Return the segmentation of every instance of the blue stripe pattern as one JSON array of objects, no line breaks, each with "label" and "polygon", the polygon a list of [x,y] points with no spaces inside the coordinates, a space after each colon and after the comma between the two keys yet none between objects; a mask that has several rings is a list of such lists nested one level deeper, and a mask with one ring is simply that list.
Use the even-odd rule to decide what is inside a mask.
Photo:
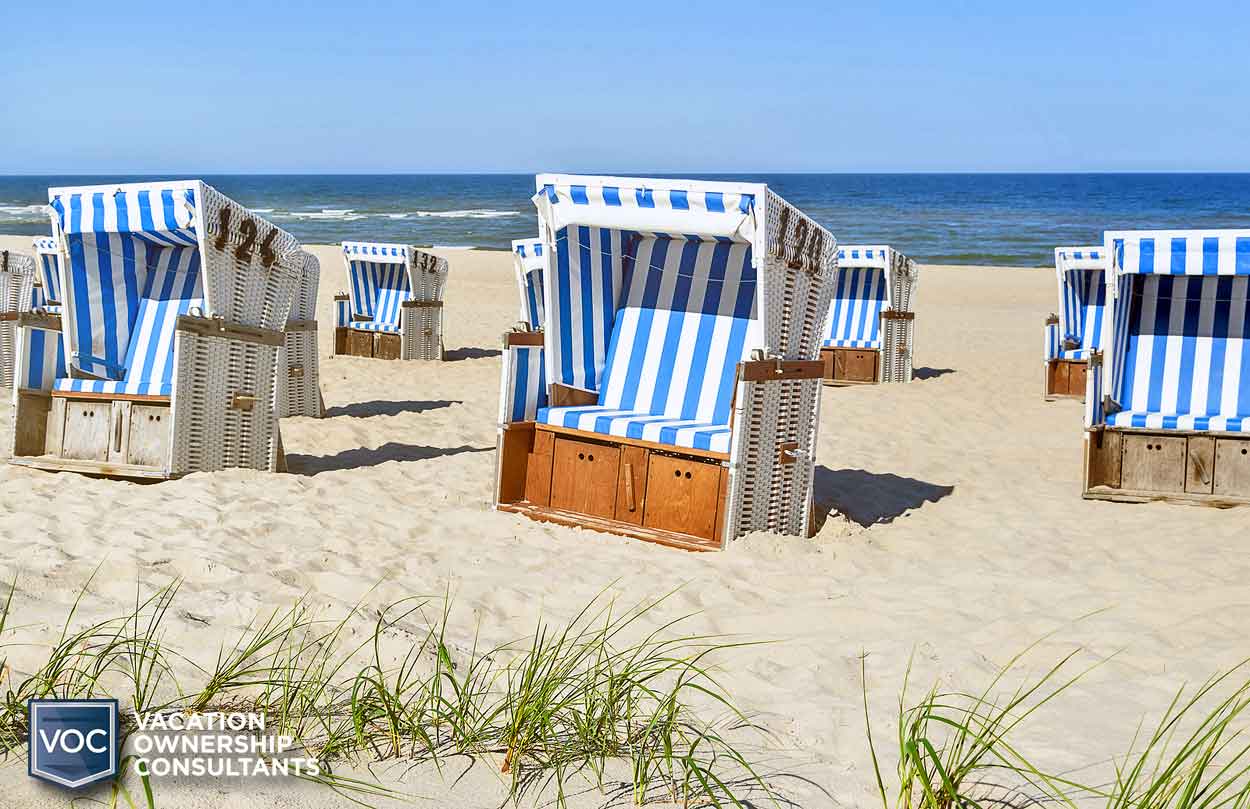
[{"label": "blue stripe pattern", "polygon": [[194,227],[195,193],[187,187],[130,187],[115,192],[66,190],[50,198],[66,242],[69,264],[64,269],[64,333],[68,342],[70,379],[59,378],[54,388],[62,391],[169,396],[172,390],[174,325],[178,316],[204,304],[197,235]]},{"label": "blue stripe pattern", "polygon": [[666,188],[571,185],[548,185],[543,190],[550,203],[603,207],[632,207],[650,209],[666,209],[694,212],[720,213],[735,212],[744,214],[751,211],[755,204],[754,195],[745,193]]},{"label": "blue stripe pattern", "polygon": [[[760,341],[756,304],[756,275],[749,245],[725,240],[706,240],[695,237],[611,232],[595,233],[586,228],[569,228],[577,233],[560,232],[556,243],[561,337],[584,348],[596,346],[604,329],[608,333],[601,374],[592,373],[599,360],[594,354],[592,368],[578,367],[576,350],[563,353],[565,378],[599,381],[597,405],[541,409],[536,417],[541,422],[604,434],[723,453],[729,452],[731,410],[736,380],[736,367]],[[610,320],[603,317],[599,294],[584,295],[588,287],[598,293],[614,289],[617,267],[620,273],[619,304]],[[610,252],[623,247],[619,263]],[[584,317],[568,316],[575,306]]]},{"label": "blue stripe pattern", "polygon": [[1122,410],[1105,416],[1107,425],[1138,428],[1250,432],[1250,345],[1246,345],[1250,319],[1250,234],[1197,234],[1124,236],[1113,241],[1119,292],[1113,325],[1114,347],[1110,395]]},{"label": "blue stripe pattern", "polygon": [[532,240],[516,240],[512,242],[514,252],[517,257],[517,275],[519,292],[521,303],[521,320],[527,324],[531,330],[542,330],[545,311],[543,285],[543,242]]},{"label": "blue stripe pattern", "polygon": [[350,327],[362,331],[399,333],[400,328],[401,303],[412,297],[411,282],[408,269],[409,248],[405,245],[355,242],[344,242],[343,247],[347,267],[352,315],[367,320],[352,320]]},{"label": "blue stripe pattern", "polygon": [[824,347],[879,349],[881,345],[880,315],[888,305],[888,276],[884,266],[856,266],[853,262],[861,258],[843,259],[841,251],[839,265],[834,281],[834,292],[826,322]]}]

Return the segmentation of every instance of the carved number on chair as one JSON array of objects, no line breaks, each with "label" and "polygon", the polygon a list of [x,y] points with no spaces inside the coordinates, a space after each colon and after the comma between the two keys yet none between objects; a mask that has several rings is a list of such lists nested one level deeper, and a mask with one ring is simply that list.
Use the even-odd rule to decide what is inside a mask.
[{"label": "carved number on chair", "polygon": [[231,216],[231,209],[227,207],[223,207],[220,211],[219,216],[219,234],[214,244],[215,250],[222,251],[225,249]]},{"label": "carved number on chair", "polygon": [[[819,229],[810,226],[805,217],[797,216],[794,223],[793,234],[794,245],[792,258],[787,258],[787,263],[794,269],[800,268],[805,257],[811,266],[817,266],[823,249],[823,234]],[[782,236],[782,246],[784,251],[785,245],[784,238],[789,227],[790,217],[790,211],[789,207],[783,207],[780,214],[779,229]]]},{"label": "carved number on chair", "polygon": [[261,243],[260,252],[262,265],[266,268],[271,267],[276,260],[276,256],[272,249],[272,245],[277,233],[277,228],[272,228]]},{"label": "carved number on chair", "polygon": [[244,238],[235,251],[235,255],[238,260],[243,261],[250,262],[252,258],[252,250],[255,244],[258,233],[258,229],[256,224],[252,219],[248,218],[242,220],[239,225],[239,230],[243,234]]}]

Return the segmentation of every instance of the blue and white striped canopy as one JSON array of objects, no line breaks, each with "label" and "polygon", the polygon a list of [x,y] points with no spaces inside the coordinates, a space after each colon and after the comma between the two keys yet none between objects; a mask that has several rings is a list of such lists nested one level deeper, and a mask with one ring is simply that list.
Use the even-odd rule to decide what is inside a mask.
[{"label": "blue and white striped canopy", "polygon": [[741,184],[563,175],[538,175],[539,192],[534,198],[548,226],[554,231],[574,224],[640,232],[724,237],[750,242],[756,196],[764,187]]},{"label": "blue and white striped canopy", "polygon": [[1114,271],[1118,274],[1203,275],[1250,275],[1250,230],[1229,230],[1225,231],[1160,231],[1108,232],[1105,237],[1105,247],[1114,258]]},{"label": "blue and white striped canopy", "polygon": [[401,303],[411,297],[411,280],[409,272],[410,246],[399,244],[360,242],[343,242],[342,247],[347,264],[351,310],[354,320],[350,326],[359,330],[398,333],[400,329]]},{"label": "blue and white striped canopy", "polygon": [[1106,300],[1106,251],[1099,247],[1059,247],[1055,252],[1059,297],[1060,339],[1076,343],[1076,348],[1059,348],[1057,355],[1061,359],[1087,360],[1091,352],[1100,349]]},{"label": "blue and white striped canopy", "polygon": [[544,312],[543,285],[544,250],[542,242],[533,238],[512,241],[513,251],[517,258],[517,277],[521,306],[521,320],[534,330],[543,329]]},{"label": "blue and white striped canopy", "polygon": [[1106,415],[1106,422],[1112,426],[1241,432],[1250,431],[1250,238],[1250,231],[1107,233],[1105,246],[1111,250],[1117,277],[1110,345],[1106,346],[1109,378],[1104,390],[1120,410]]},{"label": "blue and white striped canopy", "polygon": [[826,320],[824,346],[842,348],[879,349],[881,345],[881,313],[890,305],[889,246],[841,245],[838,251],[838,266],[829,313]]},{"label": "blue and white striped canopy", "polygon": [[168,396],[172,388],[174,328],[178,317],[203,304],[203,287],[196,221],[196,181],[49,189],[55,227],[66,246],[69,265],[63,269],[65,323],[70,379],[58,379],[56,390]]}]

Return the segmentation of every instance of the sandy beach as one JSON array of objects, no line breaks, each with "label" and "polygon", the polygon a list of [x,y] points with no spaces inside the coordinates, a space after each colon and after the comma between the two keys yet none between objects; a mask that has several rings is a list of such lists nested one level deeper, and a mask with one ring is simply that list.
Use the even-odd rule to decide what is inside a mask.
[{"label": "sandy beach", "polygon": [[[1052,632],[1027,661],[1038,672],[1079,646],[1084,664],[1107,660],[1025,729],[1034,756],[1056,769],[1091,766],[1104,777],[1108,756],[1123,752],[1142,716],[1159,714],[1182,682],[1202,681],[1245,656],[1244,627],[1250,619],[1246,512],[1159,504],[1134,506],[1081,500],[1081,403],[1041,400],[1042,321],[1056,307],[1053,269],[924,266],[917,294],[915,383],[824,390],[816,483],[818,534],[810,540],[753,534],[717,554],[690,554],[623,538],[543,524],[491,510],[502,333],[518,318],[511,256],[493,251],[444,251],[452,266],[446,297],[446,363],[406,363],[331,357],[332,298],[346,283],[338,248],[317,246],[322,269],[318,312],[326,419],[285,419],[281,427],[290,474],[223,471],[150,486],[0,465],[0,575],[17,578],[13,609],[24,637],[55,634],[83,584],[95,573],[79,621],[125,613],[136,593],[182,580],[168,639],[208,663],[255,616],[303,597],[336,619],[358,602],[381,605],[414,595],[453,594],[459,646],[498,643],[530,634],[538,620],[564,621],[604,589],[627,602],[678,590],[653,619],[696,613],[688,629],[774,643],[735,650],[719,659],[723,684],[772,734],[754,744],[779,795],[802,807],[877,805],[861,710],[860,656],[867,653],[868,693],[882,747],[888,744],[902,676],[914,652],[914,685],[977,689],[1018,651]],[[432,806],[498,807],[507,791],[489,765],[438,772],[391,764],[376,771],[384,782]],[[310,786],[270,785],[234,792],[157,783],[159,806],[346,806],[347,800]],[[0,766],[0,804],[63,807],[68,797],[27,778],[24,760]],[[16,646],[3,652],[19,674],[46,650]],[[6,460],[13,405],[0,401],[0,427]],[[571,799],[573,806],[599,806],[606,796],[594,790]],[[0,249],[29,250],[29,237],[0,237]]]}]

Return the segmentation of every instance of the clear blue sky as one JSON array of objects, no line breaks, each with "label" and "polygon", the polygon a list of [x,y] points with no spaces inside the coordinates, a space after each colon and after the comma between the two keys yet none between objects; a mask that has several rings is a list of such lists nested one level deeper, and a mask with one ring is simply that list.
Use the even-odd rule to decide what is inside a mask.
[{"label": "clear blue sky", "polygon": [[212,0],[172,3],[0,0],[5,49],[0,59],[0,173],[587,171],[1015,171],[1250,170],[1250,11],[1240,2],[1049,2],[896,0],[887,2],[745,2],[741,0],[450,2]]}]

